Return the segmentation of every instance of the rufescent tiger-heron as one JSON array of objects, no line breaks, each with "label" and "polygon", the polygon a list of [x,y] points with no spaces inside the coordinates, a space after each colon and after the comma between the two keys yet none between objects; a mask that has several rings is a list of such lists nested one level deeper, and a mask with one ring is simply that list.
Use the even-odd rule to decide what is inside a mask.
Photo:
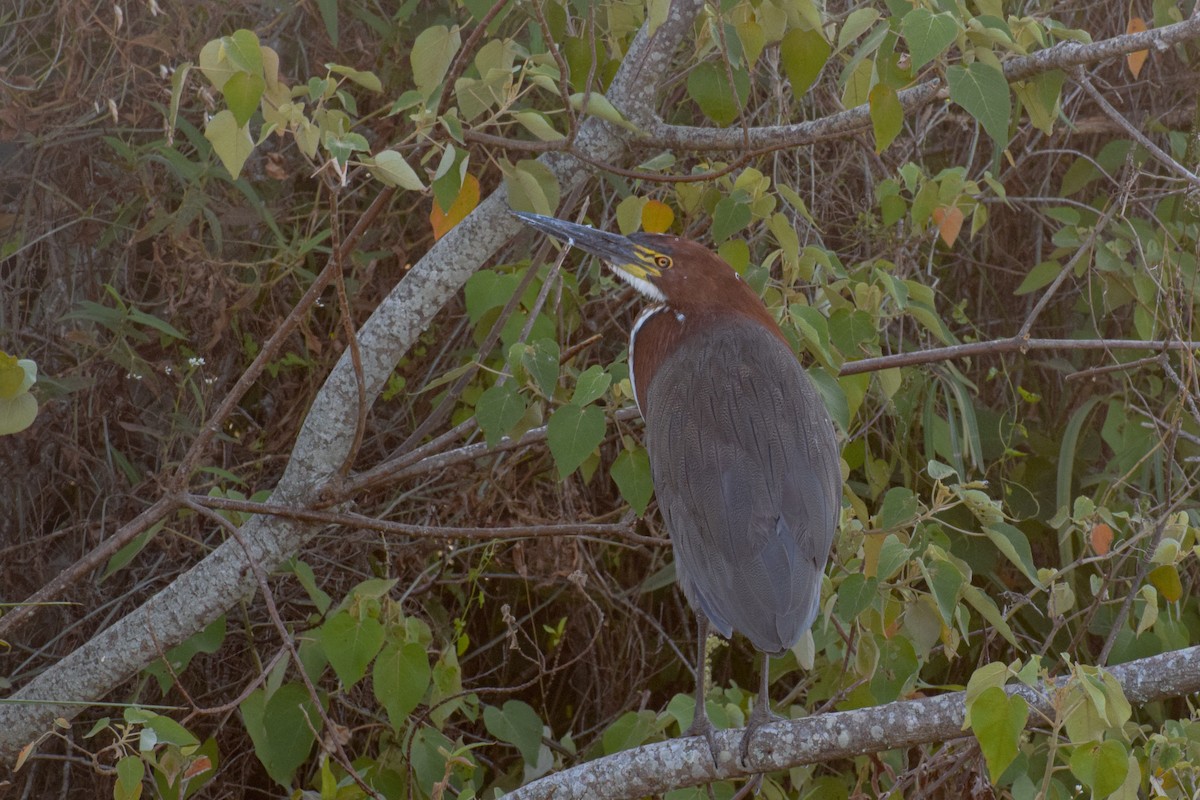
[{"label": "rufescent tiger-heron", "polygon": [[828,410],[763,302],[730,265],[701,244],[678,236],[643,233],[623,236],[541,215],[514,212],[526,224],[604,260],[617,276],[654,302],[637,316],[629,340],[629,368],[635,399],[645,422],[645,439],[657,501],[673,544],[677,580],[698,619],[699,637],[695,716],[687,735],[704,735],[716,762],[718,753],[704,701],[706,644],[710,626],[727,639],[739,630],[764,654],[759,691],[741,746],[744,760],[755,729],[772,718],[768,687],[768,659],[795,646],[818,614],[821,582],[839,515],[842,481],[838,448]]}]

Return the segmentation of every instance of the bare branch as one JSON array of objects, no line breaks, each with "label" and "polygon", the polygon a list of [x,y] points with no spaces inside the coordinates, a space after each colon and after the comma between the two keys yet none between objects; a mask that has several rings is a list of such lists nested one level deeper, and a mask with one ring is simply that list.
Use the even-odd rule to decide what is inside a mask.
[{"label": "bare branch", "polygon": [[[750,748],[751,770],[737,764],[744,728],[717,732],[721,764],[715,767],[704,737],[682,738],[644,746],[592,761],[541,779],[506,795],[511,800],[621,800],[659,794],[678,788],[922,744],[945,741],[967,735],[963,730],[965,693],[958,692],[932,697],[775,723],[760,727]],[[1118,681],[1133,705],[1200,692],[1200,646],[1124,663],[1108,670]],[[1023,696],[1031,707],[1030,724],[1056,716],[1056,696],[1068,680],[1060,677],[1034,690],[1024,686],[1008,687],[1009,692]]]},{"label": "bare branch", "polygon": [[[643,129],[642,143],[659,148],[673,148],[697,151],[740,151],[747,147],[757,150],[775,150],[811,144],[867,128],[871,125],[868,106],[863,105],[819,119],[798,124],[750,128],[745,134],[742,128],[713,128],[665,124],[660,120]],[[1003,63],[1005,76],[1010,82],[1023,80],[1044,72],[1092,63],[1146,49],[1161,51],[1174,45],[1200,36],[1200,16],[1194,16],[1182,22],[1143,32],[1122,35],[1090,44],[1066,42],[1028,56],[1013,58]],[[943,93],[946,85],[939,77],[897,93],[905,112],[921,107]]]}]

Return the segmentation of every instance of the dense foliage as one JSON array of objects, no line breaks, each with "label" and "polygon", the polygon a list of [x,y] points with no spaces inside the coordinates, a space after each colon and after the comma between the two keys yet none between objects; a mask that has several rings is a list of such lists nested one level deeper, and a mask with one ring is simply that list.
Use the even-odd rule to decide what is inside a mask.
[{"label": "dense foliage", "polygon": [[[763,295],[817,383],[841,433],[848,490],[813,636],[771,666],[776,710],[787,715],[856,708],[965,688],[973,737],[794,768],[765,778],[763,796],[1193,797],[1200,788],[1200,728],[1187,698],[1133,708],[1104,666],[1185,647],[1199,639],[1196,493],[1200,438],[1197,311],[1196,42],[1112,55],[1078,66],[1013,66],[1061,42],[1087,43],[1178,23],[1193,11],[1183,0],[1099,8],[1085,0],[722,1],[704,7],[656,88],[656,111],[678,142],[648,136],[605,96],[639,29],[666,21],[668,1],[401,3],[323,0],[290,8],[24,7],[2,12],[12,53],[0,90],[0,348],[0,425],[30,428],[0,440],[7,490],[0,493],[0,602],[20,603],[171,490],[191,495],[84,573],[30,624],[1,634],[0,687],[15,689],[213,551],[269,496],[324,377],[383,296],[432,245],[497,189],[516,207],[623,231],[669,231],[707,241]],[[526,234],[472,276],[396,367],[365,424],[349,481],[393,457],[400,466],[321,510],[362,514],[330,525],[248,599],[133,677],[78,720],[50,725],[11,780],[38,795],[277,796],[285,786],[335,798],[366,796],[346,766],[383,797],[491,797],[578,762],[676,735],[690,724],[694,624],[678,591],[631,400],[625,334],[642,301],[587,259]],[[744,724],[757,658],[738,638],[713,652],[710,714],[723,728]],[[585,122],[605,119],[628,145],[579,191],[565,191],[539,154],[573,152]],[[294,326],[220,425],[217,444],[193,461],[188,449],[277,329]],[[865,122],[785,148],[750,140],[754,129],[829,118],[862,105]],[[1001,686],[1072,674],[1054,718],[1037,719]],[[744,133],[701,146],[688,125]],[[915,364],[888,356],[974,344]],[[705,788],[680,788],[670,798],[707,797]],[[933,79],[943,95],[911,98]]]}]

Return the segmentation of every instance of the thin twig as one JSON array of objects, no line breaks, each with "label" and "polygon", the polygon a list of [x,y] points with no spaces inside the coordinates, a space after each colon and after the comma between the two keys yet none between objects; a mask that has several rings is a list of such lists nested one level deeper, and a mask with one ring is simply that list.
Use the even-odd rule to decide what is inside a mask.
[{"label": "thin twig", "polygon": [[1016,336],[1022,338],[1027,337],[1034,324],[1066,279],[1074,270],[1076,265],[1084,255],[1091,252],[1092,245],[1102,229],[1106,227],[1120,205],[1114,202],[1109,207],[1091,228],[1087,236],[1069,260],[1063,266],[1054,280],[1044,291],[1034,307],[1027,316]]},{"label": "thin twig", "polygon": [[368,516],[347,512],[324,511],[271,503],[263,503],[219,497],[189,494],[182,499],[187,503],[208,508],[284,517],[307,522],[377,531],[382,533],[436,539],[477,539],[488,540],[512,538],[537,538],[567,536],[586,536],[604,538],[617,538],[625,541],[656,546],[666,546],[666,540],[636,534],[631,525],[620,523],[603,524],[593,523],[484,527],[459,527],[406,524],[376,519]]},{"label": "thin twig", "polygon": [[1200,177],[1188,169],[1160,148],[1139,130],[1106,99],[1094,86],[1082,69],[1078,68],[1072,70],[1073,78],[1086,92],[1108,117],[1140,144],[1159,162],[1188,181],[1194,190],[1200,189]]}]

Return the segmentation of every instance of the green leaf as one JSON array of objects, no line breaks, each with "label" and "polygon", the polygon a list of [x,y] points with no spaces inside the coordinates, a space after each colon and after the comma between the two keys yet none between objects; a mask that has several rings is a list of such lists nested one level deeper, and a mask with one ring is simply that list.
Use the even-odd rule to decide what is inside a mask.
[{"label": "green leaf", "polygon": [[517,112],[513,114],[515,120],[541,141],[558,141],[566,137],[556,129],[543,114],[535,111],[528,110]]},{"label": "green leaf", "polygon": [[890,145],[903,128],[903,110],[895,90],[884,83],[878,83],[870,92],[868,96],[869,108],[875,140],[875,153],[880,153]]},{"label": "green leaf", "polygon": [[965,693],[965,718],[963,730],[967,730],[971,723],[971,710],[976,699],[987,689],[997,687],[1002,688],[1006,683],[1010,675],[1009,666],[1002,662],[991,662],[976,669],[969,678]]},{"label": "green leaf", "polygon": [[453,714],[464,705],[462,699],[450,699],[462,694],[462,670],[457,660],[457,655],[454,648],[447,648],[434,665],[432,673],[432,687],[430,701],[432,709],[429,713],[429,717],[438,728]]},{"label": "green leaf", "polygon": [[222,38],[222,43],[226,57],[233,65],[239,69],[261,77],[263,73],[263,61],[261,47],[258,37],[254,32],[244,29],[239,29],[231,35]]},{"label": "green leaf", "polygon": [[610,470],[610,474],[617,486],[623,498],[639,516],[643,515],[653,493],[653,487],[648,454],[642,446],[636,446],[630,450],[625,450],[617,456]]},{"label": "green leaf", "polygon": [[98,584],[107,578],[127,565],[136,557],[155,534],[162,530],[165,525],[165,520],[161,520],[153,526],[135,537],[110,558],[103,572],[97,580]]},{"label": "green leaf", "polygon": [[879,654],[878,663],[870,683],[871,695],[880,703],[896,701],[904,692],[912,688],[911,683],[918,673],[919,664],[912,641],[907,636],[895,636],[889,639],[878,636]]},{"label": "green leaf", "polygon": [[378,620],[372,617],[359,619],[348,612],[343,611],[329,618],[316,633],[329,661],[345,688],[349,689],[365,675],[367,667],[379,651],[384,640],[384,628]]},{"label": "green leaf", "polygon": [[500,273],[490,270],[479,270],[468,279],[464,287],[465,299],[468,316],[472,324],[477,324],[487,311],[506,305],[520,283],[520,276],[512,273]]},{"label": "green leaf", "polygon": [[1120,788],[1125,781],[1129,769],[1128,758],[1129,754],[1124,744],[1115,740],[1108,740],[1101,743],[1077,747],[1070,760],[1070,768],[1073,774],[1086,786],[1091,789],[1094,800],[1102,800]]},{"label": "green leaf", "polygon": [[214,151],[233,179],[237,179],[245,162],[254,149],[254,143],[247,127],[239,125],[232,111],[222,109],[206,125],[204,137],[211,142]]},{"label": "green leaf", "polygon": [[898,486],[890,488],[885,496],[876,520],[877,527],[883,530],[891,530],[897,528],[907,528],[916,516],[919,510],[919,503],[917,497],[910,489]]},{"label": "green leaf", "polygon": [[854,108],[866,104],[869,100],[869,92],[875,70],[874,65],[869,59],[864,59],[846,76],[841,101],[846,108]]},{"label": "green leaf", "polygon": [[840,619],[846,623],[851,623],[873,603],[878,591],[878,580],[874,577],[869,578],[861,573],[852,573],[838,586],[836,603],[835,608]]},{"label": "green leaf", "polygon": [[[881,546],[876,570],[876,574],[879,580],[887,581],[891,578],[909,561],[913,554],[912,549],[902,542],[896,534],[892,533],[886,536]],[[892,492],[896,491],[902,487],[894,487]],[[907,493],[910,490],[904,489]]]},{"label": "green leaf", "polygon": [[752,213],[748,204],[744,200],[729,196],[725,196],[718,202],[714,211],[711,232],[712,237],[715,242],[720,243],[746,227],[752,219]]},{"label": "green leaf", "polygon": [[587,94],[580,92],[570,96],[569,100],[573,109],[589,116],[594,116],[633,132],[638,132],[637,127],[623,116],[620,112],[603,94],[595,92]]},{"label": "green leaf", "polygon": [[498,740],[515,745],[519,749],[526,764],[531,767],[537,765],[539,752],[542,745],[543,723],[534,709],[524,702],[517,700],[507,700],[502,708],[487,705],[484,710],[484,724],[489,733]]},{"label": "green leaf", "polygon": [[838,33],[837,51],[843,50],[871,27],[880,17],[880,13],[876,8],[863,7],[850,12]]},{"label": "green leaf", "polygon": [[333,73],[341,75],[356,84],[372,92],[382,92],[382,82],[373,72],[356,70],[350,67],[328,62],[325,67]]},{"label": "green leaf", "polygon": [[375,696],[385,708],[391,726],[397,730],[402,730],[408,716],[421,701],[430,685],[432,673],[425,647],[415,642],[404,643],[390,642],[383,647],[375,661],[372,671],[372,685]]},{"label": "green leaf", "polygon": [[1002,688],[993,686],[983,691],[971,705],[971,728],[978,740],[986,761],[993,784],[997,782],[1002,774],[1017,756],[1019,740],[1029,714],[1027,702],[1020,695],[1009,695]]},{"label": "green leaf", "polygon": [[339,19],[337,9],[338,0],[317,0],[317,5],[328,36],[335,49],[338,45],[339,41]]},{"label": "green leaf", "polygon": [[1014,647],[1020,647],[1010,627],[1003,617],[995,603],[989,596],[973,585],[966,583],[961,588],[963,598],[980,613],[983,618],[1010,644]]},{"label": "green leaf", "polygon": [[550,339],[540,339],[535,341],[530,345],[524,346],[521,352],[521,363],[533,379],[538,388],[546,398],[553,398],[557,384],[559,373],[560,350],[558,344]]},{"label": "green leaf", "polygon": [[789,306],[789,315],[811,351],[825,364],[834,367],[840,366],[841,359],[833,353],[830,347],[829,321],[818,309],[797,303]]},{"label": "green leaf", "polygon": [[116,767],[117,779],[113,788],[113,794],[114,800],[136,800],[141,797],[143,788],[142,782],[145,776],[145,764],[138,755],[128,755],[121,758],[117,763]]},{"label": "green leaf", "polygon": [[476,402],[475,411],[475,419],[484,433],[488,446],[493,447],[517,425],[525,415],[527,408],[525,401],[515,389],[511,380],[503,384],[492,386],[483,393]]},{"label": "green leaf", "polygon": [[980,62],[976,62],[966,67],[955,65],[948,68],[947,78],[951,100],[959,105],[980,123],[988,134],[1002,147],[1008,140],[1008,128],[1012,110],[1012,103],[1008,84],[1003,74],[996,68]]},{"label": "green leaf", "polygon": [[[202,630],[166,652],[164,659],[159,659],[146,667],[145,671],[155,677],[164,693],[174,685],[174,675],[179,675],[186,669],[195,655],[199,653],[212,654],[221,648],[226,632],[226,616],[221,615]],[[169,671],[166,664],[170,665]]]},{"label": "green leaf", "polygon": [[186,341],[187,336],[169,323],[153,315],[136,308],[130,308],[128,311],[129,319],[133,322],[148,327],[167,337]]},{"label": "green leaf", "polygon": [[351,132],[338,133],[329,129],[323,129],[322,134],[322,143],[340,166],[345,166],[355,152],[369,151],[369,144],[362,135]]},{"label": "green leaf", "polygon": [[599,365],[593,365],[579,375],[571,401],[575,405],[584,406],[601,397],[607,390],[612,380],[612,376]]},{"label": "green leaf", "polygon": [[745,71],[737,68],[733,69],[734,84],[737,90],[736,98],[729,82],[725,65],[712,62],[704,62],[692,69],[688,75],[687,86],[688,95],[697,103],[703,113],[719,125],[729,125],[737,118],[741,104],[745,102],[749,93],[749,78]]},{"label": "green leaf", "polygon": [[173,719],[151,712],[143,724],[153,730],[158,743],[174,745],[181,747],[195,746],[200,744],[200,740],[193,734]]},{"label": "green leaf", "polygon": [[1039,130],[1048,135],[1052,135],[1054,124],[1060,114],[1061,89],[1066,75],[1060,70],[1053,70],[1033,77],[1027,81],[1017,82],[1013,88],[1029,116],[1031,123]]},{"label": "green leaf", "polygon": [[628,711],[604,731],[602,738],[603,752],[607,754],[612,754],[643,744],[649,737],[653,731],[657,717],[655,713],[648,710],[638,712]]},{"label": "green leaf", "polygon": [[547,166],[535,160],[522,160],[515,165],[503,170],[509,204],[514,210],[531,212],[546,215],[553,215],[559,203],[560,193],[557,179]]},{"label": "green leaf", "polygon": [[1026,535],[1016,527],[1004,522],[994,522],[985,526],[984,530],[988,537],[1007,558],[1039,589],[1044,589],[1044,585],[1038,577],[1036,567],[1033,562],[1032,552]]},{"label": "green leaf", "polygon": [[368,165],[373,175],[387,186],[397,186],[412,191],[423,191],[426,187],[416,173],[398,151],[388,149],[380,152],[370,159],[363,159],[363,163]]},{"label": "green leaf", "polygon": [[833,51],[820,31],[792,29],[780,41],[780,60],[791,87],[793,96],[799,98],[813,85]]},{"label": "green leaf", "polygon": [[311,566],[302,560],[293,557],[282,565],[283,570],[292,572],[319,613],[323,615],[327,612],[332,604],[332,599],[317,583],[315,574]]},{"label": "green leaf", "polygon": [[908,45],[914,71],[941,55],[957,37],[961,27],[950,13],[933,13],[923,8],[917,8],[904,15],[901,21],[901,30]]},{"label": "green leaf", "polygon": [[430,97],[440,84],[461,44],[461,39],[458,27],[448,28],[442,24],[425,29],[416,37],[410,57],[410,61],[415,87],[426,97]]},{"label": "green leaf", "polygon": [[315,739],[313,731],[321,731],[322,722],[305,687],[299,684],[292,683],[281,686],[267,700],[263,689],[254,691],[240,705],[244,723],[254,745],[255,754],[272,779],[285,786],[290,786],[295,770],[306,761]]},{"label": "green leaf", "polygon": [[225,52],[221,39],[214,39],[207,42],[202,49],[199,56],[199,68],[216,90],[220,91],[231,76],[240,71],[231,64]]},{"label": "green leaf", "polygon": [[266,85],[264,79],[259,75],[243,72],[236,72],[225,83],[222,89],[222,93],[239,126],[245,126],[257,109]]},{"label": "green leaf", "polygon": [[1055,261],[1043,261],[1032,268],[1014,292],[1015,295],[1027,294],[1042,288],[1051,283],[1062,270],[1062,265]]},{"label": "green leaf", "polygon": [[618,229],[621,234],[627,236],[634,233],[640,229],[642,224],[642,212],[648,201],[648,198],[631,195],[618,202],[616,209],[616,217]]},{"label": "green leaf", "polygon": [[[1065,711],[1064,728],[1070,741],[1077,744],[1099,741],[1110,726],[1106,716],[1096,705],[1091,695],[1078,683],[1074,683],[1067,692],[1063,707]],[[1099,695],[1103,704],[1103,695]]]},{"label": "green leaf", "polygon": [[930,566],[930,588],[944,622],[949,626],[953,623],[961,589],[966,579],[957,566],[948,560],[936,560]]},{"label": "green leaf", "polygon": [[567,404],[558,408],[550,418],[547,428],[547,440],[561,477],[568,477],[599,445],[605,436],[606,424],[603,412],[595,404],[582,408],[573,404]]}]

